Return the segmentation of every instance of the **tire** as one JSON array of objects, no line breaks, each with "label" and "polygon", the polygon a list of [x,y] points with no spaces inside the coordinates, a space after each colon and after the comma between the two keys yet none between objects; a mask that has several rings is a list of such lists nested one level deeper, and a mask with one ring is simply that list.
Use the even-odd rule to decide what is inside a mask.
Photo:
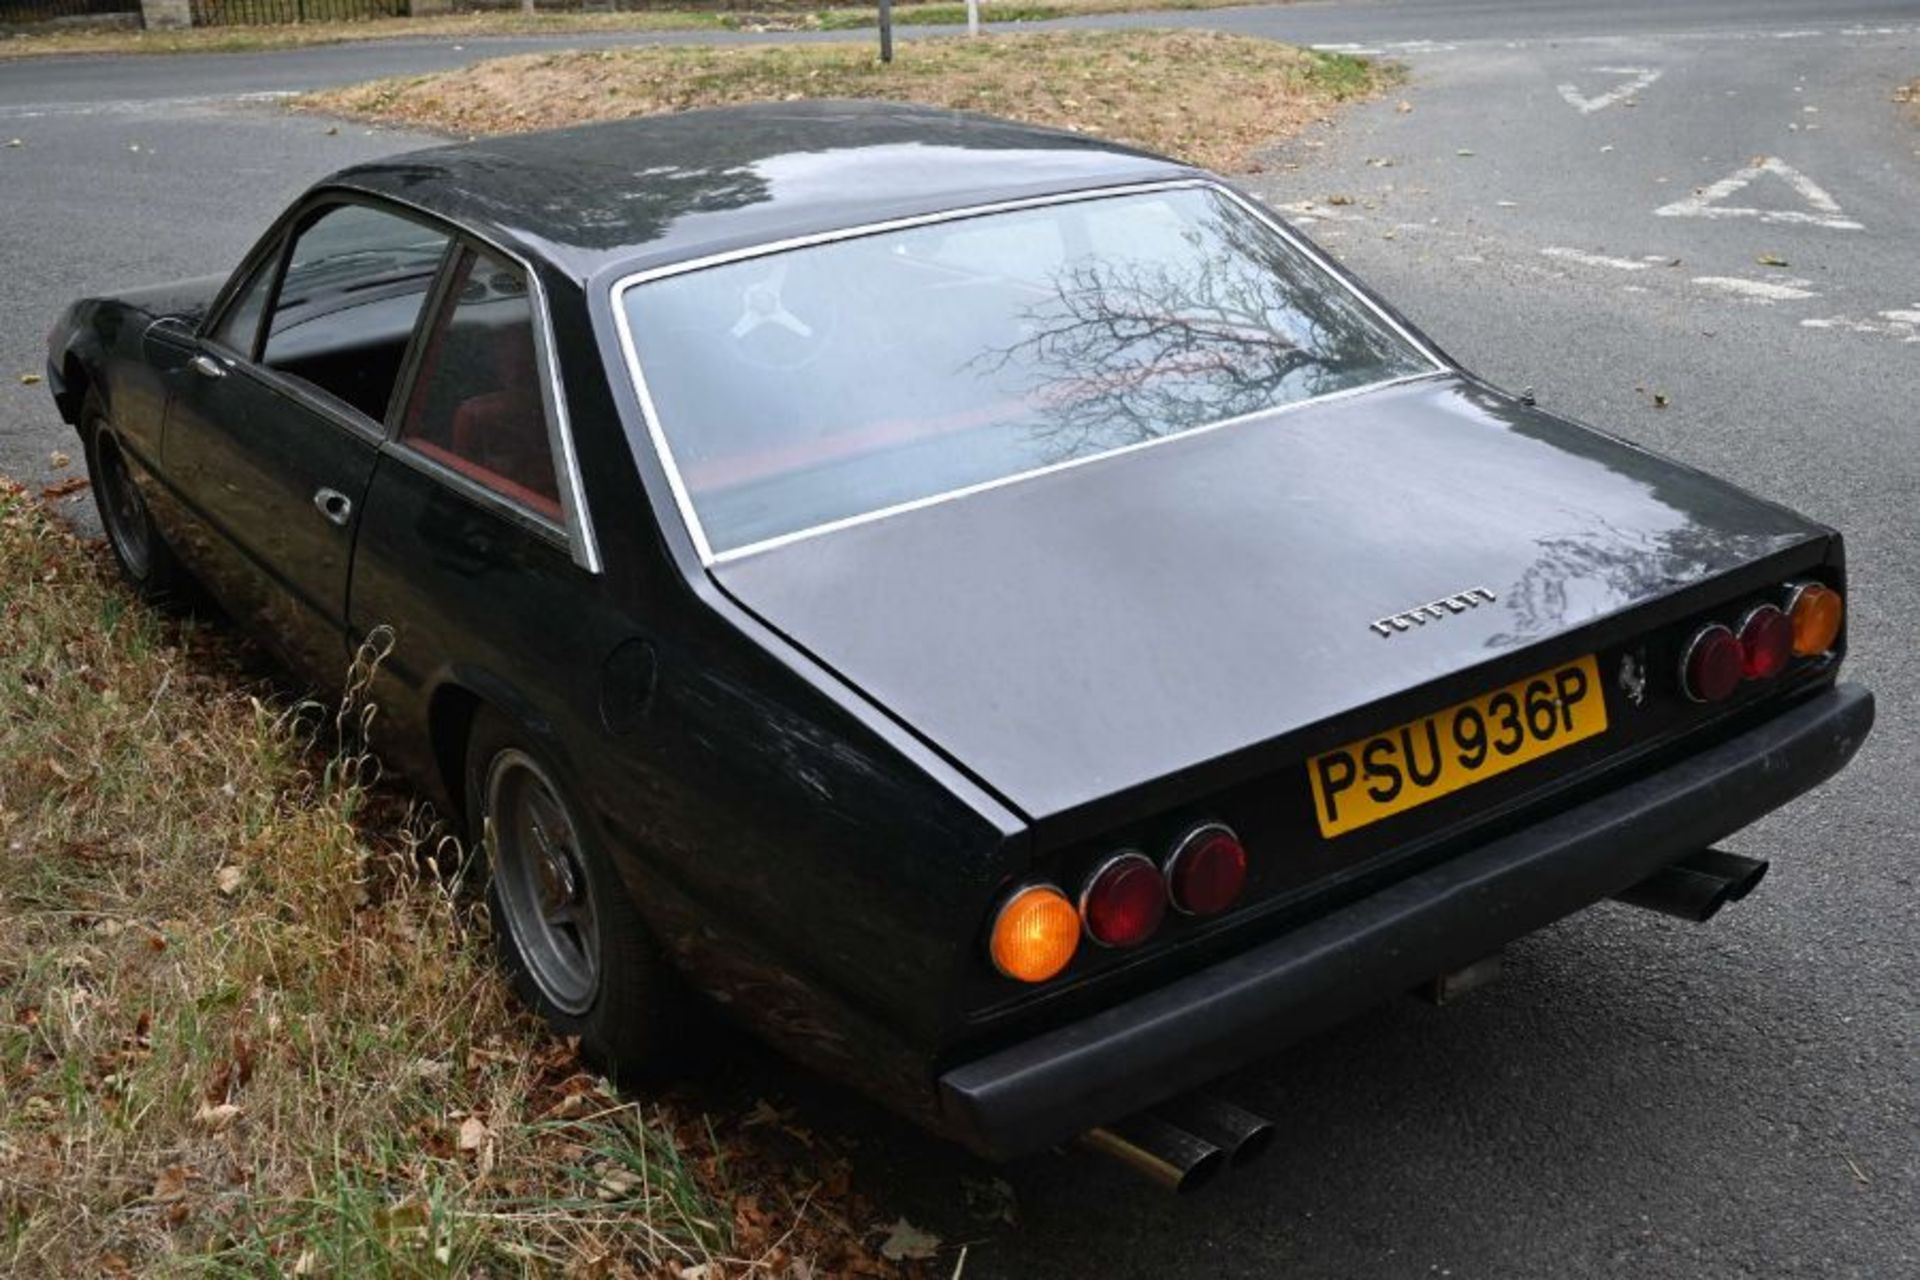
[{"label": "tire", "polygon": [[111,423],[97,397],[89,391],[83,410],[82,421],[83,442],[93,497],[110,547],[125,580],[142,599],[156,603],[172,601],[182,596],[188,577],[154,522],[121,451]]},{"label": "tire", "polygon": [[[575,816],[580,812],[551,769],[500,716],[483,708],[471,729],[466,760],[467,825],[487,859],[487,897],[498,959],[516,994],[561,1034],[579,1036],[582,1057],[612,1078],[628,1083],[655,1078],[670,1064],[687,1021],[687,994],[679,978],[665,962],[618,875]],[[536,831],[545,831],[545,848],[560,856],[547,857]]]}]

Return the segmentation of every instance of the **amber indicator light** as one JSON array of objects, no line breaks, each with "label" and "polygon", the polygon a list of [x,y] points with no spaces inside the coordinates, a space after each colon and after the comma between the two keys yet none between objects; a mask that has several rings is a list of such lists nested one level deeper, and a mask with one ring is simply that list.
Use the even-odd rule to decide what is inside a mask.
[{"label": "amber indicator light", "polygon": [[1027,983],[1043,982],[1061,972],[1073,958],[1082,932],[1080,913],[1058,888],[1041,883],[1020,888],[1006,900],[995,919],[990,938],[990,956],[996,968],[1006,976]]},{"label": "amber indicator light", "polygon": [[1844,615],[1844,603],[1840,593],[1823,585],[1815,583],[1801,586],[1793,593],[1787,612],[1791,627],[1793,655],[1801,657],[1817,656],[1831,650],[1839,635]]}]

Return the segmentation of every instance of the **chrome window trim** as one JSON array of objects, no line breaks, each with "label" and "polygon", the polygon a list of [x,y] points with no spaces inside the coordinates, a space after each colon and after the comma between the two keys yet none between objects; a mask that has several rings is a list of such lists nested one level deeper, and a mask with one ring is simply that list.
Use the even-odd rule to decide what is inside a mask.
[{"label": "chrome window trim", "polygon": [[[1188,177],[1093,188],[963,207],[934,213],[874,222],[774,241],[635,272],[616,279],[608,288],[616,331],[650,439],[702,566],[709,568],[795,542],[1053,473],[1193,437],[1247,421],[1452,372],[1452,366],[1390,313],[1358,289],[1323,253],[1296,235],[1281,219],[1221,181],[1205,177]],[[1251,214],[1363,305],[1374,317],[1434,367],[1423,373],[1409,374],[1228,418],[1165,436],[1030,469],[773,536],[716,553],[711,546],[665,434],[640,361],[624,303],[627,290],[666,277],[801,248],[991,214],[1177,189],[1206,189],[1224,197]]]},{"label": "chrome window trim", "polygon": [[[475,229],[424,206],[383,192],[344,185],[322,188],[317,197],[332,191],[390,203],[416,212],[451,231],[455,240],[465,239],[519,266],[527,279],[534,324],[536,355],[540,370],[541,395],[556,466],[565,535],[572,561],[591,575],[603,573],[603,563],[584,492],[584,483],[575,447],[565,393],[560,384],[557,343],[553,334],[549,302],[545,287],[531,260]],[[389,440],[396,454],[404,449],[408,460],[421,462],[436,477],[452,479],[456,474],[407,448],[396,432]],[[523,514],[542,526],[552,528],[550,521],[498,494],[489,493],[490,502]],[[462,491],[484,490],[483,486],[469,482]],[[405,391],[411,397],[414,379],[409,378]],[[439,314],[429,317],[429,323],[438,322]]]}]

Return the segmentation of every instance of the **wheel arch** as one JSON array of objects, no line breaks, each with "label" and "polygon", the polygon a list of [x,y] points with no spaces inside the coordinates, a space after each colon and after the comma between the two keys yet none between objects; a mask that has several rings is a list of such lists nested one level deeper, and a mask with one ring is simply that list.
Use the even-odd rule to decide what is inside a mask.
[{"label": "wheel arch", "polygon": [[53,389],[53,396],[62,420],[73,426],[85,436],[91,431],[91,425],[86,418],[85,406],[98,381],[89,365],[76,350],[69,349],[64,355],[58,368],[58,379]]},{"label": "wheel arch", "polygon": [[469,801],[467,790],[468,751],[474,724],[484,712],[500,717],[552,767],[571,777],[573,760],[538,710],[509,683],[485,672],[450,671],[434,684],[426,702],[426,735],[436,787],[451,810],[449,815],[463,831],[467,824]]}]

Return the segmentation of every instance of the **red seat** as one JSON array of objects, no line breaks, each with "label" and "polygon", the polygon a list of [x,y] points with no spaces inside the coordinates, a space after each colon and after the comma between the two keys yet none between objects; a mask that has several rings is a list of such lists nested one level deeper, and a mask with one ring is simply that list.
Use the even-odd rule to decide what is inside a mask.
[{"label": "red seat", "polygon": [[494,380],[499,389],[464,399],[453,412],[448,442],[451,452],[476,467],[510,482],[514,489],[539,495],[541,508],[558,515],[558,495],[543,404],[539,393],[537,364],[529,332],[516,324],[493,335]]}]

